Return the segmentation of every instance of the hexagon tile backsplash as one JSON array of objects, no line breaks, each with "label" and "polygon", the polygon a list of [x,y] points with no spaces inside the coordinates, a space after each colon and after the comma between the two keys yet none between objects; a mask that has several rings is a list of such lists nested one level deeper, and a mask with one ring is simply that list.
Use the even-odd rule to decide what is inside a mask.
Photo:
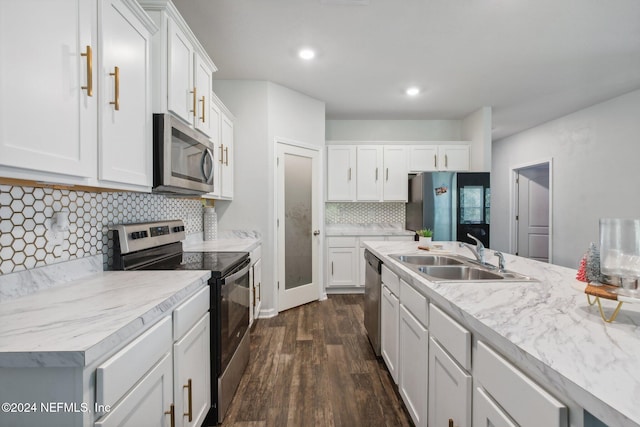
[{"label": "hexagon tile backsplash", "polygon": [[[171,219],[183,219],[188,234],[202,231],[202,205],[199,199],[188,199],[172,198],[155,194],[122,192],[112,193],[98,193],[60,189],[40,188],[0,185],[0,274],[4,274],[105,252],[108,244],[108,227],[114,224]],[[69,211],[69,230],[63,232],[62,244],[56,245],[48,230],[49,222],[54,212]]]}]

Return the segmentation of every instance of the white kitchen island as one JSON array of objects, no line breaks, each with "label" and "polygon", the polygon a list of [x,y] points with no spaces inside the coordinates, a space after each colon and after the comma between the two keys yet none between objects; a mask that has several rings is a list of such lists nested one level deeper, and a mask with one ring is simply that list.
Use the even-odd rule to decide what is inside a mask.
[{"label": "white kitchen island", "polygon": [[[480,383],[474,371],[477,367],[479,341],[485,344],[556,399],[568,407],[570,426],[583,426],[582,408],[611,426],[640,426],[640,406],[637,401],[640,391],[640,306],[626,303],[614,323],[608,324],[601,319],[597,306],[590,306],[580,288],[586,285],[575,280],[576,270],[505,254],[507,269],[535,278],[537,282],[486,281],[481,283],[434,283],[387,255],[412,253],[431,254],[417,249],[417,242],[369,241],[364,245],[382,260],[383,264],[403,281],[465,329],[471,333],[472,368],[468,371],[473,375],[474,388]],[[444,242],[442,250],[472,258],[469,249],[458,247],[456,243]],[[611,313],[615,307],[614,301],[604,301],[605,312]],[[487,250],[486,261],[497,264],[493,251]]]}]

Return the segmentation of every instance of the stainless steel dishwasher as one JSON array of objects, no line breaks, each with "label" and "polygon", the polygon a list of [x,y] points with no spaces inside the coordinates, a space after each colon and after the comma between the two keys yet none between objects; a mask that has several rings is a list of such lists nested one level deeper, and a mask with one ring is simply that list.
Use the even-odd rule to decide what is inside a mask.
[{"label": "stainless steel dishwasher", "polygon": [[365,298],[364,321],[366,331],[376,356],[381,356],[380,313],[381,287],[381,268],[382,262],[368,250],[365,250],[364,257],[366,262],[365,273]]}]

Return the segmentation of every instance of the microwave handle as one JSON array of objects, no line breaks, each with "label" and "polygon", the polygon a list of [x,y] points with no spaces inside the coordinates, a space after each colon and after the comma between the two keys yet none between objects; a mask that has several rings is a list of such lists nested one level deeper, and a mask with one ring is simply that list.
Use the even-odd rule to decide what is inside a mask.
[{"label": "microwave handle", "polygon": [[[209,182],[212,176],[213,172],[213,164],[214,162],[213,155],[210,149],[207,148],[203,153],[201,164],[202,173],[205,179],[205,182]],[[207,171],[206,164],[206,160],[208,156],[210,160],[211,167]]]}]

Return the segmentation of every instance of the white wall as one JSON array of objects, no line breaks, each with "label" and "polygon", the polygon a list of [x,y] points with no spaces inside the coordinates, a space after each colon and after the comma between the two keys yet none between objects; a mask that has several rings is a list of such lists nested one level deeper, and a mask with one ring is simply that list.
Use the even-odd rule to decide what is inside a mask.
[{"label": "white wall", "polygon": [[330,141],[457,141],[461,140],[461,120],[326,120],[326,139]]},{"label": "white wall", "polygon": [[492,139],[491,135],[492,119],[492,111],[491,107],[483,107],[463,119],[462,124],[462,140],[470,142],[470,171],[490,172],[492,160]]},{"label": "white wall", "polygon": [[640,91],[635,91],[555,120],[493,143],[491,230],[492,248],[505,251],[509,248],[510,180],[511,169],[516,166],[553,157],[553,263],[575,268],[590,242],[599,242],[599,217],[619,217],[640,218],[640,191],[637,186],[640,181]]},{"label": "white wall", "polygon": [[275,240],[274,227],[275,191],[274,187],[275,171],[274,162],[275,136],[314,145],[325,146],[324,124],[325,116],[324,103],[284,87],[266,81],[214,80],[214,91],[235,116],[234,167],[234,201],[216,201],[220,230],[239,229],[260,231],[263,237],[262,310],[266,315],[276,315],[277,290],[275,284]]}]

